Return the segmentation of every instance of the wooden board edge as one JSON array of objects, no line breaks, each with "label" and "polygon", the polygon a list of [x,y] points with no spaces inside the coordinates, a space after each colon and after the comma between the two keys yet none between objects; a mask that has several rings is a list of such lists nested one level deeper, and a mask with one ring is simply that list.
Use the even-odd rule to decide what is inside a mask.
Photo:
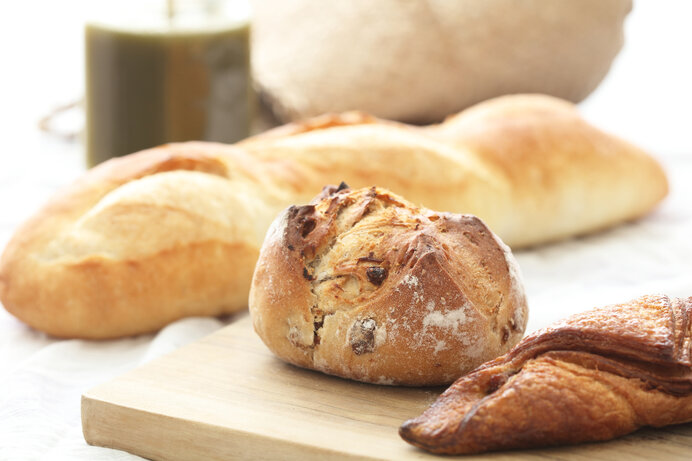
[{"label": "wooden board edge", "polygon": [[[305,445],[269,436],[221,427],[202,422],[183,419],[168,415],[151,413],[145,410],[115,404],[91,395],[87,392],[81,396],[81,408],[82,430],[85,441],[90,445],[121,450],[153,460],[163,459],[180,460],[199,459],[214,460],[243,459],[270,460],[381,460],[382,458],[356,456],[318,447]],[[136,432],[132,430],[119,431],[118,427],[137,428]],[[127,421],[127,424],[111,424],[112,421]],[[172,451],[176,454],[174,458],[169,457]],[[157,448],[166,446],[165,452]]]}]

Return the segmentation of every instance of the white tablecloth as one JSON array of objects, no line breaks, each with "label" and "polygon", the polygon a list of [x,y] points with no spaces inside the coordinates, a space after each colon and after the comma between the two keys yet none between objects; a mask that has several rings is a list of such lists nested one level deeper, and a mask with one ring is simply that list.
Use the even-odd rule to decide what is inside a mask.
[{"label": "white tablecloth", "polygon": [[[690,64],[692,33],[686,28],[690,2],[667,2],[665,7],[654,2],[637,4],[628,22],[628,43],[603,86],[582,105],[583,113],[593,122],[658,154],[671,177],[671,194],[662,205],[645,218],[605,232],[516,253],[523,272],[530,306],[529,332],[572,313],[608,303],[624,301],[644,293],[664,293],[674,296],[692,296],[692,141],[690,137],[692,99],[689,87],[692,76]],[[72,340],[56,340],[28,328],[0,309],[0,460],[31,459],[136,459],[128,453],[88,446],[81,437],[80,396],[87,389],[216,330],[225,321],[207,318],[193,318],[176,322],[155,335],[103,342]],[[3,74],[7,85],[0,85],[0,127],[4,127],[0,155],[0,249],[21,221],[30,215],[55,189],[77,177],[83,170],[80,145],[55,140],[39,133],[34,127],[37,115],[81,92],[80,59],[59,54],[67,39],[59,46],[43,39],[33,42],[33,53],[45,53],[45,60],[34,66],[32,72]],[[6,60],[21,62],[30,51],[8,46],[24,33],[33,2],[11,2],[14,8],[24,8],[13,21],[1,14],[0,52]],[[69,36],[73,44],[80,40],[63,11],[71,11],[65,2],[44,2],[44,14],[32,19],[46,36]]]}]

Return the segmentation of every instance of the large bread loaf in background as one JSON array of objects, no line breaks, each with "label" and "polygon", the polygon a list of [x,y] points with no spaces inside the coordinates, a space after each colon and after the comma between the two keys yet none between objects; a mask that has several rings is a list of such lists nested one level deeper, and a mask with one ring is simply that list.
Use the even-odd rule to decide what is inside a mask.
[{"label": "large bread loaf in background", "polygon": [[82,178],[54,196],[35,216],[17,230],[0,259],[0,299],[6,309],[31,326],[60,337],[106,338],[153,331],[185,315],[218,315],[246,308],[252,273],[265,232],[279,211],[292,204],[306,203],[326,185],[345,181],[354,188],[381,186],[430,209],[477,215],[510,246],[517,248],[593,231],[645,214],[667,194],[667,181],[659,164],[647,154],[628,143],[594,129],[580,118],[571,104],[550,97],[529,95],[498,98],[477,106],[438,125],[420,128],[380,120],[357,113],[327,116],[283,127],[235,145],[192,143],[166,145],[107,162],[87,172]]},{"label": "large bread loaf in background", "polygon": [[600,83],[623,44],[623,22],[631,8],[631,0],[438,0],[416,1],[394,0],[326,2],[322,0],[253,0],[253,74],[260,91],[280,118],[287,121],[334,111],[362,110],[379,117],[415,123],[431,123],[486,99],[510,93],[544,93],[577,102],[586,97]]}]

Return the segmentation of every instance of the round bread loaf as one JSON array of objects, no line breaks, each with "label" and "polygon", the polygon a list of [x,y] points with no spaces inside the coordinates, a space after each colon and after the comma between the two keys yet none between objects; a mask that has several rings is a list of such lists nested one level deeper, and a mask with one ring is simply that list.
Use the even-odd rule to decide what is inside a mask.
[{"label": "round bread loaf", "polygon": [[418,386],[447,384],[482,363],[505,353],[522,338],[527,318],[527,305],[516,263],[509,249],[475,216],[436,212],[415,206],[395,194],[375,187],[351,191],[343,182],[339,187],[329,186],[310,205],[289,207],[274,221],[265,239],[253,277],[249,305],[255,330],[269,348],[279,357],[296,365],[355,380],[381,384]]},{"label": "round bread loaf", "polygon": [[577,102],[589,95],[603,79],[623,44],[623,24],[632,6],[632,0],[570,0],[554,1],[532,0],[441,0],[409,1],[395,0],[326,2],[322,0],[295,0],[289,1],[253,0],[252,61],[254,83],[276,115],[285,122],[326,113],[358,109],[382,118],[422,124],[437,122],[449,115],[484,100],[501,95],[519,93],[543,93]]}]

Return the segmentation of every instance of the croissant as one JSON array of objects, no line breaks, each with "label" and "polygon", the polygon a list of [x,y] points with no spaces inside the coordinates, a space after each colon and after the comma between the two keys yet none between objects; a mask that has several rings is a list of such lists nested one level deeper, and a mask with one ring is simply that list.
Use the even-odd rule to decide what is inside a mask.
[{"label": "croissant", "polygon": [[632,301],[578,314],[527,337],[505,355],[485,364],[458,380],[422,415],[403,424],[400,429],[400,436],[413,445],[435,453],[460,454],[606,440],[626,434],[644,426],[658,427],[692,421],[692,299],[671,299],[665,296],[645,296]]},{"label": "croissant", "polygon": [[417,127],[383,121],[358,113],[326,116],[283,127],[235,145],[195,142],[163,146],[103,163],[60,192],[14,234],[0,261],[0,299],[7,310],[33,327],[61,337],[107,338],[153,331],[183,316],[218,315],[246,308],[252,274],[266,230],[279,211],[294,203],[306,203],[326,185],[344,181],[354,188],[382,186],[430,209],[477,215],[510,246],[516,248],[601,229],[645,214],[667,194],[667,180],[659,164],[644,152],[585,123],[569,103],[546,96],[507,96],[475,106],[437,126]]}]

